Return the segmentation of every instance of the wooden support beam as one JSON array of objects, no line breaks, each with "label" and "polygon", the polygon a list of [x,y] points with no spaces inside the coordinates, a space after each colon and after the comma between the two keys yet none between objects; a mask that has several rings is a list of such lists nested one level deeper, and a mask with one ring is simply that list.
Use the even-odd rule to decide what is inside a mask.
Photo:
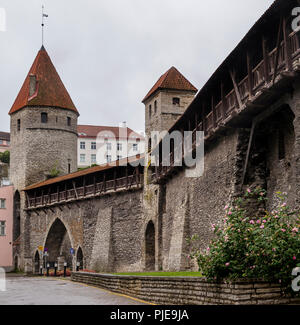
[{"label": "wooden support beam", "polygon": [[139,186],[139,170],[138,165],[136,168],[135,166],[136,172],[136,185]]},{"label": "wooden support beam", "polygon": [[290,43],[290,41],[287,30],[287,21],[285,16],[283,19],[283,33],[284,45],[286,64],[286,70],[288,71],[292,71],[292,53]]},{"label": "wooden support beam", "polygon": [[36,191],[34,191],[34,205],[36,208]]},{"label": "wooden support beam", "polygon": [[277,73],[278,64],[279,56],[279,51],[281,35],[283,19],[282,16],[281,16],[279,24],[278,34],[277,35],[276,52],[274,66],[274,68],[272,82],[274,85],[276,77]]},{"label": "wooden support beam", "polygon": [[30,207],[30,201],[29,196],[27,192],[25,192],[27,203],[27,207]]},{"label": "wooden support beam", "polygon": [[76,188],[75,181],[72,181],[73,188],[75,193],[75,194],[77,200],[79,196],[78,195],[77,189]]},{"label": "wooden support beam", "polygon": [[59,193],[59,186],[57,186],[57,202],[60,202]]},{"label": "wooden support beam", "polygon": [[67,200],[67,183],[65,183],[65,200]]},{"label": "wooden support beam", "polygon": [[230,70],[230,74],[234,88],[238,104],[239,105],[239,109],[243,108],[242,107],[242,102],[241,97],[238,86],[236,80],[236,75],[234,70]]},{"label": "wooden support beam", "polygon": [[263,59],[264,63],[264,74],[265,82],[268,83],[269,81],[269,52],[267,46],[267,42],[264,36],[262,38]]},{"label": "wooden support beam", "polygon": [[44,190],[42,190],[42,205],[44,205]]},{"label": "wooden support beam", "polygon": [[104,173],[103,178],[103,191],[106,192],[106,173]]}]

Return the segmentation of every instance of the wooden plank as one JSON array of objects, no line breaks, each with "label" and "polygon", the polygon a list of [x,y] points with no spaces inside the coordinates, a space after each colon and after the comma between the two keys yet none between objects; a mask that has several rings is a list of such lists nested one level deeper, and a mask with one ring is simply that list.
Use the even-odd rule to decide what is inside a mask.
[{"label": "wooden plank", "polygon": [[241,97],[237,83],[235,77],[235,72],[234,70],[230,70],[230,74],[233,84],[236,96],[238,102],[239,108],[240,110],[242,107],[242,102]]},{"label": "wooden plank", "polygon": [[280,19],[278,34],[277,35],[276,52],[274,66],[274,68],[272,82],[274,85],[276,77],[277,73],[278,64],[279,56],[279,52],[280,42],[282,26],[283,20],[282,15]]}]

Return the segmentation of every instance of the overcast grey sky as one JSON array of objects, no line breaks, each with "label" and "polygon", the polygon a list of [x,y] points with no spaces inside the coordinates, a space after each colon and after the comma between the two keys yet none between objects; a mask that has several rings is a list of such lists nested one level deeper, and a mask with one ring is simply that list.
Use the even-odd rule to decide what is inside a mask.
[{"label": "overcast grey sky", "polygon": [[7,31],[0,34],[0,131],[9,131],[9,111],[36,55],[41,46],[41,5],[45,4],[45,11],[49,16],[45,21],[45,46],[55,66],[80,113],[79,124],[116,125],[123,121],[127,121],[128,126],[138,131],[144,130],[144,107],[141,100],[161,75],[173,65],[199,89],[233,49],[250,28],[274,0],[212,0],[208,1],[198,0],[72,0],[0,0],[0,8],[6,9]]}]

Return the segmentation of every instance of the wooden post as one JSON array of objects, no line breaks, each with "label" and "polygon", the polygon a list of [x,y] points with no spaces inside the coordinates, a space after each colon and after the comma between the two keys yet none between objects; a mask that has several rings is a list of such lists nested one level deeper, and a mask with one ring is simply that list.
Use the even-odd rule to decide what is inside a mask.
[{"label": "wooden post", "polygon": [[106,173],[104,173],[103,178],[103,191],[106,192]]},{"label": "wooden post", "polygon": [[83,196],[85,196],[86,192],[86,179],[84,175],[83,177]]},{"label": "wooden post", "polygon": [[57,202],[60,202],[59,195],[59,186],[57,186]]},{"label": "wooden post", "polygon": [[65,183],[65,200],[67,200],[67,183]]},{"label": "wooden post", "polygon": [[264,36],[262,39],[262,42],[263,56],[264,66],[264,70],[265,82],[268,83],[269,81],[269,57],[267,45],[267,42]]},{"label": "wooden post", "polygon": [[73,187],[75,194],[77,200],[78,198],[78,193],[76,188],[75,181],[72,181]]},{"label": "wooden post", "polygon": [[117,189],[116,176],[116,168],[114,168],[114,191],[118,190]]},{"label": "wooden post", "polygon": [[36,208],[36,190],[34,193],[34,205]]},{"label": "wooden post", "polygon": [[216,117],[215,104],[213,95],[212,94],[211,101],[212,113],[213,127],[215,130],[216,126]]},{"label": "wooden post", "polygon": [[222,120],[225,120],[226,116],[226,104],[224,90],[224,84],[222,81],[221,86],[221,92],[222,108]]},{"label": "wooden post", "polygon": [[198,115],[196,111],[195,113],[195,129],[197,132],[198,128]]},{"label": "wooden post", "polygon": [[230,75],[232,80],[235,92],[239,107],[240,110],[242,107],[242,102],[239,90],[235,77],[235,71],[230,71]]},{"label": "wooden post", "polygon": [[251,53],[247,52],[247,62],[248,78],[248,85],[249,95],[249,99],[251,99],[253,95],[253,77],[251,63],[251,59],[250,54]]},{"label": "wooden post", "polygon": [[292,56],[291,52],[290,41],[289,37],[287,33],[287,24],[286,17],[284,17],[283,20],[283,30],[284,46],[286,62],[286,67],[287,71],[292,71]]},{"label": "wooden post", "polygon": [[94,197],[96,194],[96,178],[95,174],[93,179],[94,183]]},{"label": "wooden post", "polygon": [[282,15],[280,19],[278,34],[277,36],[276,51],[274,66],[273,78],[272,79],[273,85],[274,83],[276,78],[277,72],[278,63],[279,57],[279,52],[280,42],[282,26],[283,20]]},{"label": "wooden post", "polygon": [[202,119],[203,127],[203,131],[206,132],[206,128],[205,115],[204,113],[205,109],[204,102],[202,105]]},{"label": "wooden post", "polygon": [[138,188],[139,186],[139,169],[140,168],[136,167],[136,184]]},{"label": "wooden post", "polygon": [[42,205],[44,205],[44,190],[42,190]]}]

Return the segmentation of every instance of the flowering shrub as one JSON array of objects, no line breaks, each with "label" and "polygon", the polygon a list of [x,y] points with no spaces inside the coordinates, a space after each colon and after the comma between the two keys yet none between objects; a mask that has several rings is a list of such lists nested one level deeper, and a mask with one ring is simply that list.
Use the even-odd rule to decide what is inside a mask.
[{"label": "flowering shrub", "polygon": [[215,279],[255,278],[264,280],[281,282],[285,285],[291,284],[292,274],[292,269],[300,265],[300,214],[292,213],[285,202],[285,194],[277,192],[280,203],[278,208],[271,212],[266,212],[260,217],[248,215],[247,206],[247,202],[251,200],[256,199],[260,201],[265,200],[265,191],[258,188],[252,192],[249,188],[243,198],[238,199],[230,206],[225,207],[226,214],[223,227],[212,225],[215,234],[215,238],[205,252],[197,250],[191,254],[192,259],[196,257],[201,273],[209,279]]}]

